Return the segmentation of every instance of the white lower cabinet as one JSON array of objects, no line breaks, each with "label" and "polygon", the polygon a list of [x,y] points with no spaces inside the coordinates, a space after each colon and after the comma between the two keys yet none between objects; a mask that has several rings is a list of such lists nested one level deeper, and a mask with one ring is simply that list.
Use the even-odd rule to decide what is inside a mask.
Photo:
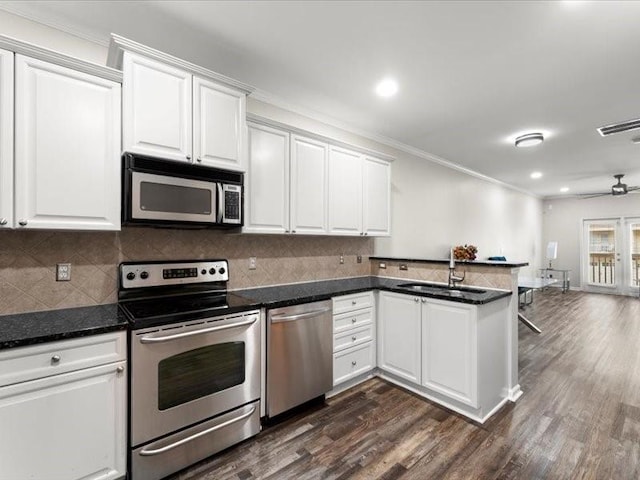
[{"label": "white lower cabinet", "polygon": [[477,421],[482,422],[506,401],[507,383],[507,344],[506,333],[509,320],[508,297],[482,305],[474,305],[382,291],[379,295],[378,316],[378,366],[383,376]]},{"label": "white lower cabinet", "polygon": [[333,298],[333,330],[334,334],[333,363],[334,387],[342,383],[369,372],[375,368],[375,332],[373,291],[348,295]]},{"label": "white lower cabinet", "polygon": [[421,303],[422,311],[421,319],[422,323],[422,385],[473,407],[477,407],[477,354],[476,307],[448,302],[425,301]]},{"label": "white lower cabinet", "polygon": [[419,297],[382,291],[379,295],[379,315],[378,354],[379,367],[411,382],[420,383],[421,355],[421,306]]},{"label": "white lower cabinet", "polygon": [[[126,391],[125,332],[119,332],[80,339],[69,340],[36,346],[11,349],[0,352],[0,363],[24,364],[23,375],[16,383],[0,385],[0,423],[3,433],[0,437],[0,479],[31,480],[106,480],[123,478],[126,474]],[[74,365],[83,363],[77,354],[84,351],[89,364],[93,360],[94,366],[69,371]],[[83,343],[97,346],[103,351],[93,352],[91,348],[85,349]],[[106,356],[104,349],[110,346],[115,350]],[[14,375],[3,375],[5,380],[18,378]],[[106,341],[96,343],[96,339],[101,337]],[[44,368],[37,367],[49,365],[48,373]],[[68,355],[74,358],[67,364]],[[114,355],[119,361],[113,361]],[[107,361],[111,363],[98,364]]]}]

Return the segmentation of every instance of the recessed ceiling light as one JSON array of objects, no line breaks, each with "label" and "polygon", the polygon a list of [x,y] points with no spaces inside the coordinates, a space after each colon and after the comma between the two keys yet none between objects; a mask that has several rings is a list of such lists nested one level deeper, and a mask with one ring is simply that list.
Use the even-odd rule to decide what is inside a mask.
[{"label": "recessed ceiling light", "polygon": [[560,192],[565,193],[569,191],[569,188],[567,187],[561,187],[560,190]]},{"label": "recessed ceiling light", "polygon": [[515,139],[515,147],[527,147],[534,146],[540,144],[544,141],[544,137],[542,133],[535,132],[537,133],[531,133],[525,134],[520,136]]},{"label": "recessed ceiling light", "polygon": [[530,176],[533,179],[538,179],[542,177],[544,175],[540,172],[536,171],[531,173]]},{"label": "recessed ceiling light", "polygon": [[387,78],[378,83],[376,87],[376,92],[379,96],[384,97],[390,97],[396,94],[398,90],[398,85],[396,81],[390,78]]}]

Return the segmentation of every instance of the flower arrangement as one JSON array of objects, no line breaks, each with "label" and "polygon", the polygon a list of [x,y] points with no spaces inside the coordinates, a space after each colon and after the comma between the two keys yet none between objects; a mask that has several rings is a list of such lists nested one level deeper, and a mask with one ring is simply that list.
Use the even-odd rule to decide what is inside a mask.
[{"label": "flower arrangement", "polygon": [[453,255],[455,260],[467,260],[471,261],[476,259],[476,255],[478,251],[477,247],[473,245],[469,245],[465,244],[464,246],[460,245],[453,248]]}]

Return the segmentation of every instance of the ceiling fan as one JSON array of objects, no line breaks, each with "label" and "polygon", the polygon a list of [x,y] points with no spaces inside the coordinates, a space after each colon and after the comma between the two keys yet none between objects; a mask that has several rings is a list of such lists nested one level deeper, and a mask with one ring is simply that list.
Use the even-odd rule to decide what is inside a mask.
[{"label": "ceiling fan", "polygon": [[618,196],[625,195],[630,192],[640,190],[640,186],[632,186],[630,187],[621,181],[625,174],[617,174],[613,176],[617,181],[617,183],[611,186],[611,190],[607,192],[594,193],[590,194],[581,194],[580,197],[583,198],[592,198],[596,197],[609,195]]}]

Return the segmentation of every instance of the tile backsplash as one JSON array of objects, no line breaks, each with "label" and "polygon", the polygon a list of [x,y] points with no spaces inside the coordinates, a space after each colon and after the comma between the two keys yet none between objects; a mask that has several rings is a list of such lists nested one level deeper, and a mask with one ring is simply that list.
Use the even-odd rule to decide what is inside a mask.
[{"label": "tile backsplash", "polygon": [[[72,232],[10,231],[0,232],[0,314],[16,313],[109,303],[117,301],[117,266],[122,261],[191,259],[196,258],[227,258],[230,263],[230,289],[355,276],[370,275],[371,268],[368,258],[373,252],[373,238],[348,237],[261,235],[244,235],[205,230],[181,230],[138,228],[125,228],[120,232]],[[56,263],[72,263],[71,282],[55,282]],[[257,257],[257,268],[249,271],[249,257]],[[356,263],[357,255],[363,255],[362,263]],[[344,255],[344,264],[339,263],[340,254]]]}]

